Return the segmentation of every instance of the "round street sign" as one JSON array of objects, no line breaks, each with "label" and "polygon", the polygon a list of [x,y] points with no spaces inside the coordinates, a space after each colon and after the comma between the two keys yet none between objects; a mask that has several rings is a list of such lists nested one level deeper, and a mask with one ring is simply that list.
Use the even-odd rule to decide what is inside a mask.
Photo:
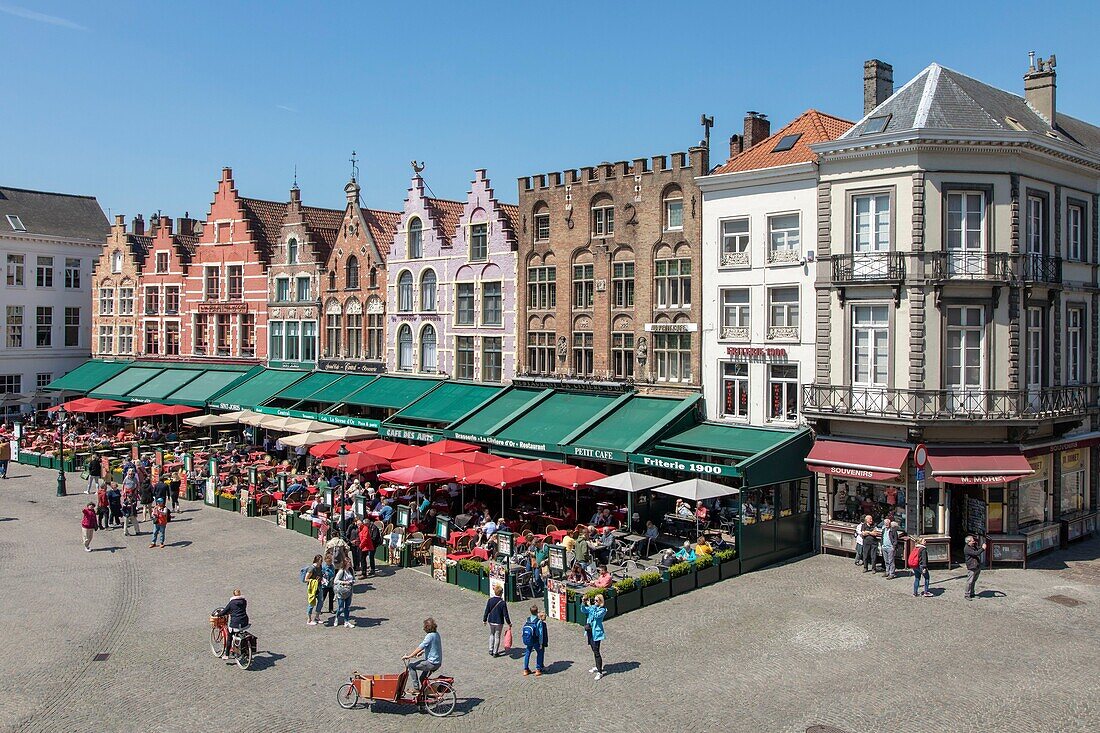
[{"label": "round street sign", "polygon": [[913,455],[915,465],[920,468],[924,468],[927,462],[927,449],[925,444],[921,443],[914,448]]}]

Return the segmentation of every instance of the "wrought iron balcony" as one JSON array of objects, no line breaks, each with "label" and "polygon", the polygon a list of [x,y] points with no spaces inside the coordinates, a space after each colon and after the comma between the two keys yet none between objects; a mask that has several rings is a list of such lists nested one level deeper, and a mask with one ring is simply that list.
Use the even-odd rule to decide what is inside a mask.
[{"label": "wrought iron balcony", "polygon": [[1022,280],[1026,282],[1039,282],[1057,284],[1062,283],[1062,258],[1058,256],[1050,256],[1028,253],[1020,256],[1022,261],[1021,274]]},{"label": "wrought iron balcony", "polygon": [[914,422],[933,421],[1035,421],[1084,415],[1090,405],[1089,388],[1084,386],[1045,387],[1033,390],[920,389],[901,389],[821,384],[803,386],[803,413],[819,417],[846,416]]},{"label": "wrought iron balcony", "polygon": [[832,277],[834,282],[848,283],[894,281],[904,280],[905,274],[905,254],[898,252],[868,252],[832,255]]},{"label": "wrought iron balcony", "polygon": [[936,280],[963,280],[1009,282],[1014,279],[1009,253],[999,252],[969,251],[940,251],[927,253],[931,267],[931,279]]}]

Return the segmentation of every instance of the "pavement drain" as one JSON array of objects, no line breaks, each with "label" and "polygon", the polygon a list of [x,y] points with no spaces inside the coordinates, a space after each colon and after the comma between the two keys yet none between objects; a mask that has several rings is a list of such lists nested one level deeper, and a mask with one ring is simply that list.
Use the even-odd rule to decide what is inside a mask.
[{"label": "pavement drain", "polygon": [[93,656],[93,662],[104,662],[108,660],[111,654],[108,653],[99,653]]},{"label": "pavement drain", "polygon": [[1084,604],[1084,601],[1064,595],[1058,594],[1047,597],[1046,600],[1068,607],[1075,607]]},{"label": "pavement drain", "polygon": [[806,728],[806,733],[849,733],[849,731],[830,725],[814,725]]}]

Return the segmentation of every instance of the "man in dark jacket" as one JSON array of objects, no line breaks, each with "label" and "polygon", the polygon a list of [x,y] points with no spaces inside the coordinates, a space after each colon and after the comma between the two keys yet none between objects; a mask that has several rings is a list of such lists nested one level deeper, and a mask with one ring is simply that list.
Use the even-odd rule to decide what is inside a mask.
[{"label": "man in dark jacket", "polygon": [[167,503],[169,492],[169,488],[162,475],[153,486],[152,492],[154,501],[158,501],[163,500]]},{"label": "man in dark jacket", "polygon": [[965,540],[966,544],[964,550],[965,564],[968,572],[964,596],[969,600],[974,598],[975,594],[975,585],[981,571],[981,558],[986,546],[984,542],[979,546],[976,536],[968,535]]},{"label": "man in dark jacket", "polygon": [[872,515],[866,515],[861,528],[863,540],[863,556],[864,572],[869,572],[873,570],[876,564],[878,548],[878,540],[880,536],[880,531],[874,526]]},{"label": "man in dark jacket", "polygon": [[97,492],[102,479],[102,461],[99,455],[93,452],[89,457],[87,461],[86,468],[88,475],[88,483],[85,493],[89,494]]},{"label": "man in dark jacket", "polygon": [[228,617],[228,632],[225,638],[225,648],[222,656],[222,660],[227,660],[233,633],[241,631],[249,627],[250,623],[247,613],[247,602],[241,594],[240,589],[234,589],[232,597],[217,616]]}]

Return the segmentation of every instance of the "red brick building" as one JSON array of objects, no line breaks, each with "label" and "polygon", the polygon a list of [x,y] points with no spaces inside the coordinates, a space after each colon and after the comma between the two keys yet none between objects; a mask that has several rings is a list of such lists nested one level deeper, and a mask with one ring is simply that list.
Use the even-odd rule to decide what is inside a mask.
[{"label": "red brick building", "polygon": [[131,230],[127,230],[123,215],[116,215],[102,252],[93,265],[92,296],[92,335],[91,352],[94,357],[131,357],[137,354],[139,322],[138,290],[145,263],[145,257],[153,239],[145,233],[144,220],[140,215],[133,220]]},{"label": "red brick building", "polygon": [[182,321],[188,317],[182,309],[184,284],[190,273],[190,266],[199,237],[200,223],[185,216],[177,220],[175,230],[171,218],[163,216],[153,223],[152,236],[139,282],[138,328],[135,346],[137,353],[151,358],[180,356],[182,351]]}]

